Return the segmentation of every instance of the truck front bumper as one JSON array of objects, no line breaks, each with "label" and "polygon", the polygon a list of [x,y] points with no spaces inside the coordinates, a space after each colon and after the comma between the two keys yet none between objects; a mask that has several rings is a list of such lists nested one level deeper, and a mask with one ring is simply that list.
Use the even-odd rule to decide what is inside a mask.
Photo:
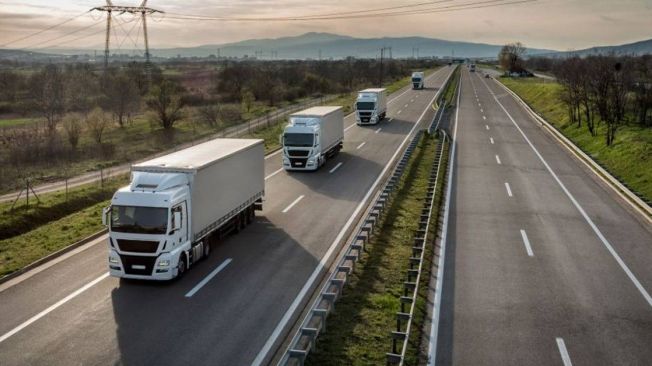
[{"label": "truck front bumper", "polygon": [[[154,280],[158,280],[162,281],[174,279],[177,275],[176,264],[178,263],[172,261],[170,253],[163,253],[157,257],[153,256],[139,256],[120,254],[113,250],[109,253],[109,274],[114,277],[131,279]],[[161,262],[167,261],[167,266],[161,266]]]}]

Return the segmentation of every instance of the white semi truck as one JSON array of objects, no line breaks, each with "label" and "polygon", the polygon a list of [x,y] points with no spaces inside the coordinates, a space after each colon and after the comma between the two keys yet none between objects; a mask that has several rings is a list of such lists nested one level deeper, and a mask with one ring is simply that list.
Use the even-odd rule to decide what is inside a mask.
[{"label": "white semi truck", "polygon": [[231,232],[237,232],[253,221],[254,211],[262,209],[262,198],[264,194],[264,149],[262,139],[216,139],[132,166],[131,183],[114,193],[110,206],[103,210],[103,221],[109,230],[109,272],[114,277],[157,280],[168,280],[180,276],[197,261],[211,253],[211,241]]},{"label": "white semi truck", "polygon": [[283,148],[283,169],[288,170],[316,170],[330,157],[338,153],[343,145],[344,128],[342,106],[322,106],[307,109],[291,115],[282,135],[281,140]]},{"label": "white semi truck", "polygon": [[356,114],[356,121],[358,125],[369,124],[377,124],[385,118],[387,109],[387,97],[385,88],[369,88],[359,92],[358,95],[355,106]]},{"label": "white semi truck", "polygon": [[412,89],[423,89],[424,87],[425,79],[424,72],[413,72],[411,77],[412,81]]}]

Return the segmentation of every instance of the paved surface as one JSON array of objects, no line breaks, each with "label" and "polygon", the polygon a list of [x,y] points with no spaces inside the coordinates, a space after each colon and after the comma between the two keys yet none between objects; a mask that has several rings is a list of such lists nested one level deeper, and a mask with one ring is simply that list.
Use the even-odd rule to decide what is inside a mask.
[{"label": "paved surface", "polygon": [[436,365],[613,365],[648,365],[652,363],[652,269],[652,230],[627,209],[625,204],[539,127],[516,102],[494,80],[486,79],[463,68],[460,108],[457,124],[457,149],[443,281],[443,300],[439,324]]},{"label": "paved surface", "polygon": [[[60,365],[83,364],[166,365],[197,364],[226,365],[247,365],[253,362],[265,344],[270,344],[272,353],[284,336],[282,319],[320,261],[326,261],[329,250],[373,183],[399,147],[415,129],[415,122],[424,114],[423,123],[429,122],[433,113],[430,102],[452,68],[444,67],[427,80],[427,89],[416,91],[405,89],[395,93],[389,107],[391,122],[385,121],[377,126],[361,127],[355,125],[353,116],[346,117],[345,149],[316,173],[287,173],[280,170],[280,153],[266,159],[266,196],[265,209],[252,225],[239,234],[226,239],[215,248],[210,258],[192,268],[182,280],[165,283],[121,281],[106,276],[106,236],[83,248],[0,286],[0,365]],[[222,270],[190,298],[185,295],[222,264]],[[300,196],[305,197],[284,213],[285,209]],[[271,337],[275,329],[280,329],[278,339]],[[339,163],[343,163],[338,169],[330,172]]]}]

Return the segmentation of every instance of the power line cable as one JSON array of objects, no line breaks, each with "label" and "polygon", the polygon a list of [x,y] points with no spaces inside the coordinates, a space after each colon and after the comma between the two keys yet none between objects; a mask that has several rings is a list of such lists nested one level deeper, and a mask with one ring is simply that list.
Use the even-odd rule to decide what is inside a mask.
[{"label": "power line cable", "polygon": [[4,44],[0,45],[0,47],[5,47],[9,45],[32,37],[53,29],[70,22],[81,17],[82,16],[90,12],[92,10],[87,10],[82,13],[67,19],[61,22],[45,28],[36,32],[27,35],[23,37],[18,38]]}]

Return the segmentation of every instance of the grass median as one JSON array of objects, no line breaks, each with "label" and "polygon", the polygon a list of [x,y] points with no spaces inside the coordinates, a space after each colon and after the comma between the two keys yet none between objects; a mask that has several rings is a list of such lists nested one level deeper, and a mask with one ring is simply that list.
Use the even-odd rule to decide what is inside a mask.
[{"label": "grass median", "polygon": [[[391,351],[390,331],[394,329],[401,295],[411,252],[411,247],[427,189],[427,181],[435,156],[436,141],[433,137],[424,136],[415,150],[388,209],[380,220],[375,233],[365,248],[365,252],[362,256],[327,322],[327,330],[319,336],[315,350],[311,352],[307,360],[308,365],[373,365],[385,364],[386,353]],[[406,361],[412,364],[419,356],[420,331],[426,308],[425,294],[420,290],[413,327]],[[431,253],[427,253],[421,286],[426,287],[429,276]],[[436,223],[437,218],[433,216],[432,223]]]},{"label": "grass median", "polygon": [[499,78],[501,82],[517,94],[537,112],[586,153],[620,180],[626,184],[648,202],[652,202],[652,129],[644,128],[632,123],[621,126],[617,131],[615,143],[610,147],[605,144],[605,135],[606,123],[597,123],[597,136],[592,136],[584,125],[578,128],[576,124],[570,123],[567,108],[561,99],[561,84],[537,78]]}]

